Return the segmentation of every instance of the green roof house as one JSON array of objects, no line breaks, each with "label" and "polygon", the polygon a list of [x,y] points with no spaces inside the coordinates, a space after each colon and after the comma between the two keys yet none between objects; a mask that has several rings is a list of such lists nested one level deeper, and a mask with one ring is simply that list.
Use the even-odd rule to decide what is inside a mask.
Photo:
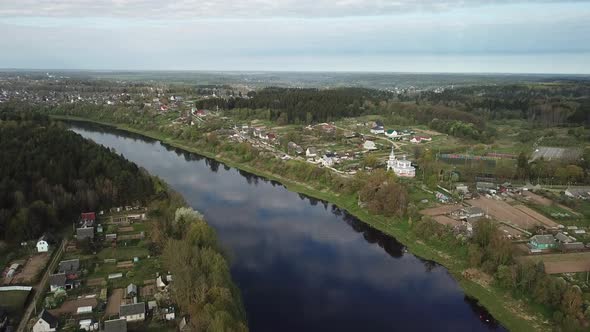
[{"label": "green roof house", "polygon": [[548,249],[556,248],[557,244],[555,239],[553,235],[548,234],[546,235],[536,235],[530,238],[529,245],[531,249],[543,250]]}]

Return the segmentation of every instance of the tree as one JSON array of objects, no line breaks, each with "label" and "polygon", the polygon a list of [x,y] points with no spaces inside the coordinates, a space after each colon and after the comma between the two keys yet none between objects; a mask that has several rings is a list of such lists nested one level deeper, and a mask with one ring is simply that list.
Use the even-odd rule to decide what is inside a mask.
[{"label": "tree", "polygon": [[576,285],[568,286],[568,287],[563,295],[560,308],[563,313],[567,316],[576,317],[580,316],[582,312],[582,304],[583,302],[581,289]]},{"label": "tree", "polygon": [[530,174],[530,169],[527,156],[524,152],[522,152],[518,155],[517,162],[517,176],[521,179],[528,179]]}]

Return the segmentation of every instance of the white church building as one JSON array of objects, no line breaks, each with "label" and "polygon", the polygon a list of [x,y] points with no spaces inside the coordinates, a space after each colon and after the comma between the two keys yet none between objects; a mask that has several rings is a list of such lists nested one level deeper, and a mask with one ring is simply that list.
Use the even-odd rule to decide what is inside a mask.
[{"label": "white church building", "polygon": [[415,177],[415,167],[412,166],[410,161],[405,159],[407,158],[404,155],[402,159],[396,159],[394,152],[393,146],[387,162],[387,170],[393,170],[396,175],[402,177],[408,177],[412,178]]}]

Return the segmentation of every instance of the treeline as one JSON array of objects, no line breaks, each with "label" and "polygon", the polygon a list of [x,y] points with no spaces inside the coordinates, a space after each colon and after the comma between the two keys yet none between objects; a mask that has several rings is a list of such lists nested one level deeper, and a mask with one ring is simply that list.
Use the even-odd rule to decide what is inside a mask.
[{"label": "treeline", "polygon": [[150,177],[145,171],[108,149],[85,139],[57,123],[52,122],[45,116],[30,112],[15,112],[11,110],[0,109],[0,193],[0,234],[4,240],[13,243],[25,240],[35,239],[46,231],[59,229],[75,220],[81,211],[92,211],[117,205],[133,204],[146,201],[154,191],[154,186]]},{"label": "treeline", "polygon": [[246,316],[243,306],[239,289],[233,284],[228,264],[220,249],[215,232],[205,221],[202,215],[186,206],[184,199],[178,194],[168,191],[166,196],[152,202],[150,206],[150,219],[155,220],[149,232],[151,252],[162,256],[164,265],[173,275],[172,294],[174,300],[184,314],[189,316],[188,323],[193,331],[248,331]]},{"label": "treeline", "polygon": [[358,88],[325,89],[327,90],[311,89],[277,88],[268,88],[249,93],[250,98],[230,98],[226,99],[218,98],[201,100],[196,103],[197,108],[214,109],[218,107],[225,110],[244,109],[256,110],[261,109],[270,109],[267,120],[275,121],[279,124],[305,124],[334,121],[344,117],[352,117],[364,114],[366,102],[374,102],[386,99],[390,94],[382,91]]},{"label": "treeline", "polygon": [[[590,307],[584,300],[583,290],[577,285],[567,282],[561,277],[546,275],[543,263],[536,263],[529,260],[517,259],[513,255],[512,243],[506,239],[495,223],[483,220],[475,224],[472,237],[468,239],[459,237],[448,227],[439,224],[428,218],[423,218],[412,225],[412,232],[427,241],[446,248],[464,248],[468,250],[455,249],[459,255],[463,255],[469,267],[475,268],[492,277],[494,285],[513,294],[515,298],[523,298],[544,307],[544,311],[556,325],[556,330],[573,331],[582,331],[590,319]],[[467,278],[473,277],[466,274]]]},{"label": "treeline", "polygon": [[552,84],[516,84],[493,86],[476,86],[448,89],[441,93],[427,92],[421,94],[420,101],[462,109],[474,114],[474,115],[496,120],[505,119],[523,119],[542,126],[572,125],[590,125],[590,88],[589,82],[577,81],[570,82],[556,82]]}]

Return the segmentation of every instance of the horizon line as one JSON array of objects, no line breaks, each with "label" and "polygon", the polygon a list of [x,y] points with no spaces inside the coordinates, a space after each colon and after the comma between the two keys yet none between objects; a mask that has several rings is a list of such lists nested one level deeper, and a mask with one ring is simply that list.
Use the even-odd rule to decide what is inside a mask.
[{"label": "horizon line", "polygon": [[417,71],[386,71],[364,70],[275,70],[223,69],[84,69],[62,68],[10,68],[0,68],[0,72],[5,71],[38,71],[91,72],[101,72],[105,73],[114,72],[167,72],[222,73],[325,73],[348,74],[405,74],[422,75],[426,74],[443,75],[512,75],[535,76],[586,76],[590,77],[590,72],[586,73],[546,72],[471,72]]}]

